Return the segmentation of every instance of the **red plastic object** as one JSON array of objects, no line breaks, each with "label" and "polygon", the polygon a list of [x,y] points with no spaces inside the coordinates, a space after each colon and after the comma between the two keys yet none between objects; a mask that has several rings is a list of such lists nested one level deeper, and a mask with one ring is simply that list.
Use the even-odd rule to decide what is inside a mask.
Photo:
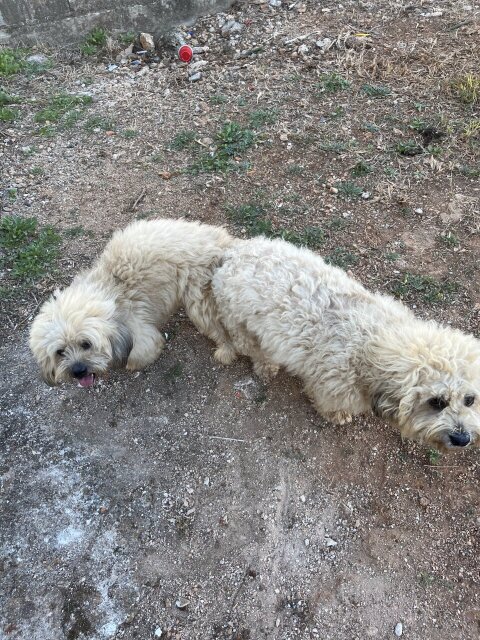
[{"label": "red plastic object", "polygon": [[188,45],[183,45],[179,48],[178,52],[178,56],[181,61],[187,63],[191,62],[193,55],[193,49]]}]

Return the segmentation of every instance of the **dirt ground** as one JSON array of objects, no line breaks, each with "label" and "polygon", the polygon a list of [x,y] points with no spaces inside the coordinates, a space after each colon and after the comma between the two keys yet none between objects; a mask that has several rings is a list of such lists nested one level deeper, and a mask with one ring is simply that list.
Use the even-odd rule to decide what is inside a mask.
[{"label": "dirt ground", "polygon": [[[27,346],[28,326],[41,301],[97,256],[111,232],[138,218],[183,217],[224,225],[239,236],[264,232],[309,245],[359,278],[366,286],[396,294],[425,318],[434,317],[479,335],[480,303],[480,116],[479,101],[462,94],[461,79],[479,73],[480,12],[477,2],[329,1],[258,2],[236,4],[230,13],[200,19],[191,29],[193,45],[209,47],[195,57],[197,81],[189,81],[189,69],[166,49],[130,58],[111,40],[84,54],[66,48],[39,52],[49,63],[0,78],[4,91],[19,98],[11,118],[1,123],[2,215],[37,219],[40,225],[51,225],[62,239],[59,257],[50,271],[26,286],[4,265],[0,278],[2,305],[0,638],[43,640],[122,639],[346,640],[403,637],[412,640],[477,639],[480,633],[480,469],[478,449],[446,456],[406,441],[379,420],[361,417],[343,429],[322,421],[306,400],[297,381],[282,375],[266,387],[254,376],[247,360],[222,368],[212,359],[212,347],[179,313],[165,329],[170,341],[157,364],[138,374],[116,373],[90,391],[70,386],[51,389],[41,382]],[[65,94],[89,98],[73,107],[53,98]]]}]

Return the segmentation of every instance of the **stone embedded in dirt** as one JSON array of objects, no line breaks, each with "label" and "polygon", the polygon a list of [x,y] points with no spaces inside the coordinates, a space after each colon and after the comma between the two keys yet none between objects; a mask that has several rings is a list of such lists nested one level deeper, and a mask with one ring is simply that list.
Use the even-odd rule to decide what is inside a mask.
[{"label": "stone embedded in dirt", "polygon": [[336,547],[338,543],[336,541],[329,537],[325,538],[325,543],[327,547]]},{"label": "stone embedded in dirt", "polygon": [[303,56],[307,55],[308,54],[310,49],[309,48],[306,44],[301,44],[298,48],[298,53]]},{"label": "stone embedded in dirt", "polygon": [[329,50],[333,45],[333,41],[330,37],[325,37],[325,38],[317,40],[316,42],[316,46],[323,52],[325,52]]},{"label": "stone embedded in dirt", "polygon": [[397,623],[394,630],[395,634],[397,637],[401,637],[403,633],[403,626],[401,622],[400,622],[398,623]]},{"label": "stone embedded in dirt", "polygon": [[151,34],[147,33],[140,33],[139,36],[139,41],[141,45],[145,51],[151,51],[155,50],[155,46],[153,38]]},{"label": "stone embedded in dirt", "polygon": [[269,0],[269,5],[272,7],[280,7],[282,4],[282,0]]},{"label": "stone embedded in dirt", "polygon": [[188,68],[188,74],[193,75],[198,72],[202,68],[204,67],[209,63],[205,60],[199,60],[199,61],[192,63]]},{"label": "stone embedded in dirt", "polygon": [[175,604],[177,608],[181,610],[185,610],[189,605],[190,603],[188,602],[190,601],[185,598],[180,598],[176,600]]},{"label": "stone embedded in dirt", "polygon": [[202,78],[202,74],[200,71],[189,76],[189,81],[191,82],[195,82],[201,79]]},{"label": "stone embedded in dirt", "polygon": [[157,638],[161,638],[162,634],[163,633],[161,628],[159,627],[157,627],[154,632],[154,637]]},{"label": "stone embedded in dirt", "polygon": [[48,57],[42,54],[35,54],[27,57],[26,60],[28,63],[37,64],[39,65],[44,64],[48,62]]},{"label": "stone embedded in dirt", "polygon": [[228,20],[222,27],[221,33],[223,37],[237,33],[239,33],[244,29],[244,25],[234,20]]}]

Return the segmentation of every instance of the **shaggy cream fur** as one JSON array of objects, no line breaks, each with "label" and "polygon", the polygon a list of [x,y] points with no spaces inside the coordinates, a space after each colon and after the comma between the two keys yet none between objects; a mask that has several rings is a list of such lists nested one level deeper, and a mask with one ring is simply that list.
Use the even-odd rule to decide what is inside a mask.
[{"label": "shaggy cream fur", "polygon": [[216,359],[225,364],[232,361],[235,354],[221,325],[217,319],[210,287],[211,274],[225,250],[234,240],[224,229],[181,220],[164,220],[134,222],[124,230],[116,232],[92,269],[78,275],[67,289],[56,292],[42,307],[31,328],[30,346],[40,366],[44,379],[50,384],[74,378],[83,386],[91,386],[96,376],[115,366],[125,366],[131,370],[143,368],[154,361],[163,349],[164,339],[160,329],[171,315],[181,304],[196,327],[217,344]]},{"label": "shaggy cream fur", "polygon": [[445,448],[480,444],[480,341],[457,330],[417,319],[410,310],[390,297],[371,293],[340,269],[330,266],[309,250],[297,248],[287,242],[260,238],[237,243],[226,251],[222,264],[214,273],[212,287],[220,319],[228,332],[236,351],[251,358],[258,375],[271,376],[281,367],[301,378],[317,410],[327,419],[340,424],[351,420],[351,415],[371,411],[395,424],[404,436]]}]

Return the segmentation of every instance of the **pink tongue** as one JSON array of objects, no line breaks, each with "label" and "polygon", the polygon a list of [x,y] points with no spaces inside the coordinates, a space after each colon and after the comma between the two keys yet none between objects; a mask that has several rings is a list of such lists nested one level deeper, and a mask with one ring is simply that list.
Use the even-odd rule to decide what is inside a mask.
[{"label": "pink tongue", "polygon": [[80,386],[85,388],[88,387],[93,386],[94,382],[94,374],[92,373],[78,380]]}]

